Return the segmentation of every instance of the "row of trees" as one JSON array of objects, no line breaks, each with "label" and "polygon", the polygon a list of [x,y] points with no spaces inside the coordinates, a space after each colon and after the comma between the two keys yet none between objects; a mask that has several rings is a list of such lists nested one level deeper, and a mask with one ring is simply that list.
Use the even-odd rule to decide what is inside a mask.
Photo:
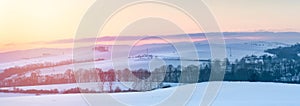
[{"label": "row of trees", "polygon": [[25,73],[40,69],[47,68],[55,67],[60,66],[67,65],[75,63],[81,63],[88,62],[101,61],[104,59],[100,58],[99,59],[91,60],[66,60],[54,63],[50,62],[38,63],[34,64],[30,64],[22,66],[17,66],[8,68],[3,70],[4,71],[0,73],[0,80],[4,80],[4,79],[9,77],[13,75],[21,75]]},{"label": "row of trees", "polygon": [[[90,69],[80,69],[75,71],[68,69],[65,73],[57,74],[45,75],[41,75],[37,72],[32,72],[30,76],[21,75],[15,78],[8,79],[0,81],[0,86],[20,86],[52,84],[72,83],[81,82],[81,83],[88,82],[120,82],[118,81],[127,82],[136,82],[141,80],[145,80],[147,82],[170,82],[179,83],[177,82],[185,83],[202,82],[212,80],[239,81],[264,81],[298,83],[300,83],[300,62],[299,60],[280,58],[273,56],[264,55],[262,56],[247,56],[238,61],[231,63],[226,59],[224,61],[216,60],[209,63],[204,63],[198,66],[192,65],[185,67],[169,65],[167,66],[163,66],[154,70],[151,72],[145,69],[133,70],[126,69],[122,70],[115,70],[111,69],[106,71],[104,71],[98,68]],[[218,76],[214,78],[210,77],[212,75]],[[225,70],[223,72],[220,70]]]}]

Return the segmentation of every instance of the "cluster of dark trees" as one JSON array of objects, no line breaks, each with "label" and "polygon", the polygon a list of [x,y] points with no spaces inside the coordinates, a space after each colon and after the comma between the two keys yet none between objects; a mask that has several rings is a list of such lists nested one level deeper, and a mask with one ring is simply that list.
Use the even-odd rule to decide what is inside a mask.
[{"label": "cluster of dark trees", "polygon": [[267,52],[273,54],[274,54],[279,58],[293,59],[296,60],[300,59],[299,55],[300,51],[300,43],[293,45],[289,47],[282,47],[271,49],[266,50],[265,52]]},{"label": "cluster of dark trees", "polygon": [[[241,59],[234,62],[230,62],[226,59],[222,61],[218,60],[211,61],[211,64],[205,64],[198,66],[189,66],[188,65],[189,69],[179,67],[174,67],[171,65],[167,66],[166,75],[164,79],[165,82],[178,82],[179,79],[186,79],[181,77],[187,77],[191,81],[193,76],[181,76],[180,73],[191,73],[199,75],[197,82],[214,81],[251,81],[270,82],[293,83],[300,83],[300,60],[299,56],[300,50],[300,44],[296,44],[289,47],[281,47],[265,50],[271,54],[275,54],[272,56],[268,55],[256,56],[254,55],[250,56],[246,56]],[[217,78],[212,78],[211,75],[217,76]],[[182,82],[188,82],[183,80],[179,80]],[[223,72],[219,70],[226,70]]]},{"label": "cluster of dark trees", "polygon": [[76,88],[72,88],[64,91],[60,93],[63,94],[67,94],[82,93],[110,93],[125,92],[139,92],[136,90],[129,89],[127,90],[123,90],[118,87],[115,88],[115,89],[108,91],[100,91],[102,92],[88,89],[87,88],[83,89],[79,87],[74,87]]},{"label": "cluster of dark trees", "polygon": [[74,87],[76,88],[65,89],[67,90],[60,91],[57,89],[41,90],[43,89],[39,90],[35,89],[30,89],[26,90],[18,88],[14,88],[10,90],[11,89],[0,89],[0,92],[7,93],[17,93],[30,94],[34,94],[38,95],[43,94],[66,94],[83,93],[109,93],[126,92],[138,92],[140,91],[130,89],[124,90],[123,90],[118,87],[117,87],[114,89],[113,90],[100,92],[100,91],[91,90],[87,88],[84,89],[79,87]]},{"label": "cluster of dark trees", "polygon": [[262,56],[247,56],[243,58],[239,61],[233,64],[231,64],[231,71],[226,73],[224,80],[235,81],[253,81],[272,82],[295,83],[300,83],[300,61],[297,59],[292,59],[282,58],[275,56],[275,57],[264,55]]}]

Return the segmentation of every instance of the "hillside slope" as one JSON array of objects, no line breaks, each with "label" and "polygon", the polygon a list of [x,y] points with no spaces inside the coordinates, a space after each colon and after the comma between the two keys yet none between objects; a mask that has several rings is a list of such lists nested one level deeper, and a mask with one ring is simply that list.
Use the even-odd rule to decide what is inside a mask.
[{"label": "hillside slope", "polygon": [[[182,86],[156,90],[147,92],[129,93],[101,94],[78,94],[56,95],[28,96],[16,97],[1,97],[0,100],[1,105],[6,106],[16,106],[26,104],[35,106],[64,106],[66,105],[81,106],[89,105],[88,104],[84,97],[90,97],[92,96],[95,101],[101,105],[109,105],[105,95],[109,95],[121,102],[128,105],[153,105],[161,102],[170,98],[167,97],[171,97],[174,104],[178,104],[186,102],[190,106],[199,104],[203,97],[202,97],[205,92],[205,89],[208,83],[198,83],[193,94],[189,100],[190,101],[183,101],[182,96],[177,96],[172,97],[175,90],[181,87],[191,87],[194,85],[186,85]],[[224,82],[222,87],[219,91],[219,93],[212,104],[214,106],[271,106],[278,105],[295,106],[300,105],[300,100],[299,102],[300,95],[299,88],[300,90],[300,85],[286,84],[275,83],[243,82]],[[90,98],[86,100],[91,100]]]}]

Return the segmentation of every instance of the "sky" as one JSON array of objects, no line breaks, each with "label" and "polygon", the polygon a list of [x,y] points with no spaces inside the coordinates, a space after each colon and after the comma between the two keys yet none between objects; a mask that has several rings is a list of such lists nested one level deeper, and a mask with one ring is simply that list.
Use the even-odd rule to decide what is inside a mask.
[{"label": "sky", "polygon": [[[72,39],[74,36],[81,20],[87,10],[96,0],[19,0],[0,0],[0,52],[16,50],[51,47],[56,48],[71,47],[72,43],[49,44],[48,42],[66,39]],[[300,0],[204,0],[204,1],[215,17],[222,32],[243,32],[266,31],[285,32],[289,31],[294,32],[300,32],[300,16],[299,12],[300,8]],[[133,30],[139,27],[130,27],[127,32],[136,31],[133,35],[158,34],[176,34],[181,33],[174,30],[175,28],[171,29],[168,24],[164,27],[155,28],[150,32]],[[192,33],[201,32],[201,30],[192,28],[188,21],[182,21],[181,25],[187,28],[188,33]],[[156,10],[155,14],[166,14],[164,11]],[[177,16],[174,20],[184,20],[184,17]],[[122,13],[126,15],[135,14],[128,9],[129,13]],[[110,32],[114,32],[114,29],[104,31]],[[115,34],[107,33],[107,35],[112,36]],[[120,15],[121,19],[126,19]]]}]

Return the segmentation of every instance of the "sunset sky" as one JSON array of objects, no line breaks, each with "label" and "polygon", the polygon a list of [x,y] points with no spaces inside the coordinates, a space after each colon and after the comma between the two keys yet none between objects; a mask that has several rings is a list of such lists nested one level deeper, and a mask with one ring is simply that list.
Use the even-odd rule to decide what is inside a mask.
[{"label": "sunset sky", "polygon": [[[0,52],[33,48],[52,47],[68,47],[73,44],[48,44],[44,42],[48,42],[65,39],[72,39],[80,22],[82,17],[88,9],[94,2],[94,0],[0,0]],[[265,31],[286,32],[284,31],[300,32],[300,16],[299,12],[300,8],[300,0],[203,0],[207,5],[215,16],[218,23],[220,25],[221,31],[226,32],[257,31]],[[163,32],[167,34],[178,34],[167,27],[158,28],[151,34],[157,34]],[[189,33],[201,32],[201,30],[190,29]],[[145,33],[141,32],[135,33],[138,35],[144,35],[150,33]],[[162,15],[163,13],[157,13]]]}]

